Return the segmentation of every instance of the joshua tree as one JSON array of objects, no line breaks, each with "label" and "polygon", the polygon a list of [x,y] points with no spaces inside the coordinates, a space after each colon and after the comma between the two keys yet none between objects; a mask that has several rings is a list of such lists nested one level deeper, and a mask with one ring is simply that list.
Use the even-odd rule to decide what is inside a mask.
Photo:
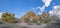
[{"label": "joshua tree", "polygon": [[7,22],[14,23],[16,22],[15,17],[15,15],[13,14],[11,14],[7,12],[2,14],[2,19],[1,17],[2,20]]}]

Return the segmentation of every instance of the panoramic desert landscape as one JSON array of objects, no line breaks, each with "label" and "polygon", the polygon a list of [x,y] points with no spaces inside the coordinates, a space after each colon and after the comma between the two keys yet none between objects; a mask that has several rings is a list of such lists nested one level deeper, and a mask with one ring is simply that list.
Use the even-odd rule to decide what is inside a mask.
[{"label": "panoramic desert landscape", "polygon": [[60,28],[60,0],[0,0],[0,28]]}]

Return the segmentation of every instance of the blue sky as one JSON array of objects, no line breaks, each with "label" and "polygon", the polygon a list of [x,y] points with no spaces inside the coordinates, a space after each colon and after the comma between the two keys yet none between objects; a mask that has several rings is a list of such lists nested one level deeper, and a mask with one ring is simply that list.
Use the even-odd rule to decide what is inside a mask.
[{"label": "blue sky", "polygon": [[[30,10],[32,10],[37,13],[39,12],[39,9],[34,9],[34,10],[32,9],[40,6],[41,7],[45,4],[41,1],[43,0],[0,0],[0,12],[4,12],[5,11],[16,14],[16,17],[20,17],[24,15],[24,14]],[[49,6],[47,7],[45,7],[44,12],[49,12],[52,8],[53,6],[58,5],[60,6],[60,0],[52,0]]]}]

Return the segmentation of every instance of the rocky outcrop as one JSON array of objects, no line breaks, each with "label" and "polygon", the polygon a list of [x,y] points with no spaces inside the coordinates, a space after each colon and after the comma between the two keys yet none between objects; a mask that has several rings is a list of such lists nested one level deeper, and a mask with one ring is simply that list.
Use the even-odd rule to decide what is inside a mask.
[{"label": "rocky outcrop", "polygon": [[38,16],[32,11],[27,12],[24,16],[23,16],[19,19],[23,21],[24,21],[24,19],[28,18],[32,20],[33,19],[38,18]]},{"label": "rocky outcrop", "polygon": [[27,12],[24,16],[23,15],[20,19],[21,22],[26,22],[23,20],[25,20],[29,19],[30,21],[37,20],[39,22],[41,20],[47,20],[47,21],[51,20],[51,17],[48,12],[44,12],[43,14],[39,15],[36,14],[32,11]]}]

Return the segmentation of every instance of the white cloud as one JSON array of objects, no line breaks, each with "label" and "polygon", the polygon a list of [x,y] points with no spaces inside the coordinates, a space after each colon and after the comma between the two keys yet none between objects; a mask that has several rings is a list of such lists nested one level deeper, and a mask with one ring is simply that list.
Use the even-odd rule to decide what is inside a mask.
[{"label": "white cloud", "polygon": [[56,5],[58,6],[54,6],[53,8],[49,13],[53,15],[57,15],[60,16],[60,6]]},{"label": "white cloud", "polygon": [[60,6],[54,6],[53,8],[56,10],[60,8]]},{"label": "white cloud", "polygon": [[32,9],[39,9],[41,11],[37,13],[39,14],[43,14],[42,13],[45,9],[45,8],[49,6],[52,0],[42,0],[43,3],[44,1],[45,6],[44,4],[41,8],[40,6]]},{"label": "white cloud", "polygon": [[40,6],[35,8],[40,10],[41,11],[37,13],[39,14],[43,14],[41,13],[45,10],[45,6],[44,4],[41,8]]},{"label": "white cloud", "polygon": [[47,8],[50,4],[52,0],[42,0],[44,3]]},{"label": "white cloud", "polygon": [[45,9],[45,8],[49,6],[52,0],[42,0],[42,3],[43,1],[45,5],[41,6],[43,7],[39,7],[35,8],[38,9],[42,12],[38,12],[38,14],[42,14],[42,13]]},{"label": "white cloud", "polygon": [[39,9],[42,13],[43,12],[45,8],[44,4],[42,7],[38,7],[35,9]]}]

